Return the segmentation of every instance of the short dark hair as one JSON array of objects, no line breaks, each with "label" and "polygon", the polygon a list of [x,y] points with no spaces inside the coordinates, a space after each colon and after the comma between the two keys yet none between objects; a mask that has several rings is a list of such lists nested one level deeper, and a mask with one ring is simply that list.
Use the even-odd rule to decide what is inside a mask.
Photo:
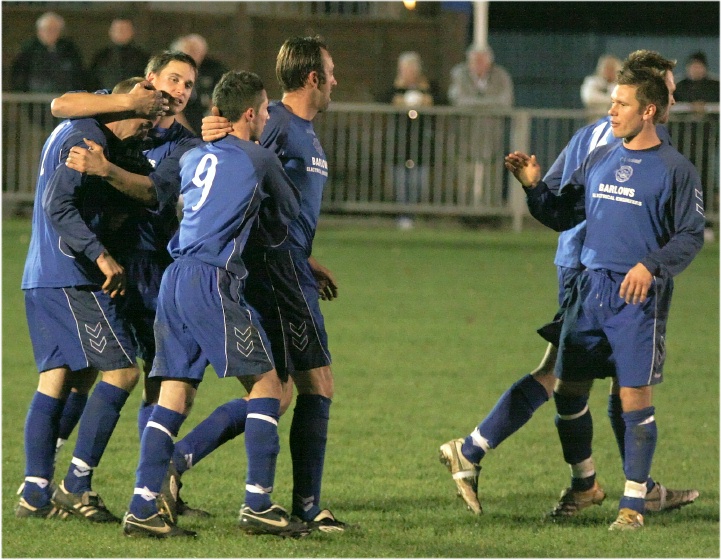
[{"label": "short dark hair", "polygon": [[143,77],[132,77],[121,81],[116,84],[112,90],[112,94],[121,94],[130,92],[136,84],[144,81],[146,79]]},{"label": "short dark hair", "polygon": [[171,61],[177,61],[185,63],[191,66],[194,70],[197,76],[198,69],[194,59],[190,56],[180,51],[174,51],[166,50],[151,57],[146,66],[145,73],[146,77],[150,73],[160,73]]},{"label": "short dark hair", "polygon": [[667,71],[673,71],[677,63],[676,60],[668,59],[664,57],[659,53],[651,50],[641,49],[633,52],[629,54],[625,61],[623,61],[622,69],[627,68],[634,71],[638,69],[649,69],[658,72],[664,79]]},{"label": "short dark hair", "polygon": [[637,87],[636,98],[641,106],[641,110],[652,104],[656,106],[656,112],[654,116],[653,122],[657,123],[660,118],[665,115],[668,108],[669,100],[669,91],[665,79],[655,70],[648,68],[639,68],[635,69],[627,68],[623,68],[618,75],[617,84]]},{"label": "short dark hair", "polygon": [[690,55],[687,61],[687,65],[694,62],[698,62],[707,67],[707,59],[706,54],[702,51],[697,51]]},{"label": "short dark hair", "polygon": [[277,56],[276,67],[276,76],[283,92],[291,92],[303,88],[310,73],[314,71],[318,73],[320,85],[326,82],[326,77],[323,67],[322,50],[329,50],[321,36],[317,35],[312,37],[294,37],[285,41],[281,47]]},{"label": "short dark hair", "polygon": [[250,108],[258,110],[263,98],[262,93],[265,88],[262,81],[257,74],[245,71],[230,71],[225,73],[215,87],[212,94],[212,102],[219,110],[222,116],[226,117],[231,123],[237,122],[245,111]]}]

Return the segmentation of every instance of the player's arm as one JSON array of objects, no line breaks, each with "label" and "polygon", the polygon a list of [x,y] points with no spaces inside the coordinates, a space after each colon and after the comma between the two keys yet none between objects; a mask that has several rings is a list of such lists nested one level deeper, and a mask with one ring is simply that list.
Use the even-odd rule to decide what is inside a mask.
[{"label": "player's arm", "polygon": [[77,172],[63,165],[58,165],[48,183],[42,202],[42,207],[53,227],[74,253],[84,255],[90,260],[96,263],[106,278],[101,290],[113,297],[125,294],[125,274],[123,269],[110,255],[95,234],[90,230],[80,214],[77,205],[77,189],[81,186],[82,176]]},{"label": "player's arm", "polygon": [[658,250],[646,256],[641,262],[654,276],[675,276],[684,270],[690,263],[703,246],[705,219],[701,180],[695,168],[688,162],[687,166],[673,170],[672,196],[667,205],[666,213],[672,226],[673,233],[665,244]]},{"label": "player's arm", "polygon": [[58,118],[80,118],[93,117],[100,114],[113,113],[132,113],[142,116],[162,116],[169,110],[169,105],[159,90],[155,90],[150,83],[145,81],[136,84],[129,93],[101,95],[89,92],[68,92],[52,100],[51,105],[51,113]]},{"label": "player's arm", "polygon": [[582,176],[582,169],[577,170],[569,185],[557,196],[541,178],[541,169],[534,155],[530,156],[524,153],[516,151],[505,157],[505,166],[516,178],[521,184],[527,195],[527,204],[531,215],[543,224],[556,231],[563,231],[571,228],[585,220],[584,193],[582,182],[573,179],[579,172]]},{"label": "player's arm", "polygon": [[81,173],[100,177],[106,181],[118,191],[138,201],[147,206],[152,207],[158,203],[158,198],[155,186],[150,177],[129,172],[110,162],[105,156],[101,146],[89,139],[83,139],[88,147],[76,146],[72,147],[65,164],[69,168]]}]

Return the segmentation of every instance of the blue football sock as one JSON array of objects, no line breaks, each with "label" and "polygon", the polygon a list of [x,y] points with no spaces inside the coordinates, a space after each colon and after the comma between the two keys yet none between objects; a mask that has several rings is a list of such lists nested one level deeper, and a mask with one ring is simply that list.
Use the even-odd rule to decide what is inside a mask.
[{"label": "blue football sock", "polygon": [[150,404],[143,400],[140,405],[137,418],[138,426],[139,440],[143,440],[142,439],[143,432],[152,413],[155,405],[151,402]]},{"label": "blue football sock", "polygon": [[626,426],[623,417],[623,411],[620,396],[616,394],[609,394],[608,401],[608,414],[611,425],[619,450],[622,461],[623,462],[625,455],[625,438]]},{"label": "blue football sock", "polygon": [[657,441],[657,428],[654,415],[656,409],[652,406],[636,411],[626,412],[622,415],[626,423],[624,472],[626,479],[626,488],[618,508],[629,508],[643,514],[645,506],[645,489],[640,493],[641,485],[646,486]]},{"label": "blue football sock", "polygon": [[501,443],[528,422],[536,410],[549,399],[548,394],[544,386],[535,379],[532,375],[528,374],[517,381],[501,396],[492,410],[471,435],[466,438],[462,447],[462,452],[465,457],[475,464],[479,463],[489,449],[494,449]]},{"label": "blue football sock", "polygon": [[564,460],[571,466],[572,472],[571,486],[573,490],[580,491],[589,490],[595,483],[595,472],[592,462],[592,449],[593,427],[592,419],[586,396],[567,396],[554,392],[557,413],[555,421],[563,452]]},{"label": "blue football sock", "polygon": [[64,481],[66,490],[72,493],[77,493],[91,490],[92,469],[97,467],[120,416],[120,411],[129,396],[129,392],[100,380],[89,399],[80,420],[76,445],[73,454],[73,458]]},{"label": "blue football sock", "polygon": [[256,398],[248,401],[245,428],[245,440],[248,468],[246,481],[245,504],[257,512],[266,510],[272,505],[270,495],[273,489],[275,475],[276,461],[280,448],[277,426],[279,416],[280,400],[271,398]]},{"label": "blue football sock", "polygon": [[26,418],[24,434],[26,464],[25,471],[26,479],[22,497],[31,505],[35,507],[42,507],[50,501],[50,489],[49,484],[53,476],[53,468],[58,425],[63,408],[63,401],[40,393],[36,391],[30,404]]},{"label": "blue football sock", "polygon": [[224,404],[217,408],[204,420],[182,439],[176,443],[173,455],[173,463],[180,474],[191,468],[217,448],[244,432],[247,412],[247,401],[243,399],[237,399]]},{"label": "blue football sock", "polygon": [[293,466],[293,500],[292,513],[306,520],[311,520],[321,511],[319,507],[328,427],[330,405],[332,401],[325,397],[319,395],[299,394],[297,399],[290,431],[290,448]]},{"label": "blue football sock", "polygon": [[139,464],[136,473],[136,478],[134,494],[129,507],[129,512],[139,519],[146,519],[158,512],[155,499],[161,490],[163,481],[167,471],[174,447],[173,438],[177,437],[178,432],[186,416],[172,410],[156,405],[145,429],[141,440]]},{"label": "blue football sock", "polygon": [[63,408],[62,415],[59,422],[58,438],[65,440],[69,438],[79,421],[86,405],[88,398],[88,393],[70,392]]}]

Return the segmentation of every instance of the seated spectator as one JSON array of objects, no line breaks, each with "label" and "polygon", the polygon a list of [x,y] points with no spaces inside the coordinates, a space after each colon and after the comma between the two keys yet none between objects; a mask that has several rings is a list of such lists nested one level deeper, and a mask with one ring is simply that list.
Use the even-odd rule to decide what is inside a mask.
[{"label": "seated spectator", "polygon": [[684,78],[677,83],[677,88],[674,94],[675,100],[680,103],[684,102],[693,103],[699,102],[706,103],[719,103],[719,80],[709,76],[708,70],[706,54],[700,51],[691,55],[688,60],[686,66],[686,74]]},{"label": "seated spectator", "polygon": [[134,43],[135,30],[133,21],[128,17],[119,16],[113,19],[109,28],[109,35],[111,44],[103,48],[96,53],[91,64],[90,71],[92,82],[92,89],[109,89],[126,78],[133,76],[141,76],[145,74],[145,66],[150,57],[149,53]]},{"label": "seated spectator", "polygon": [[53,12],[46,12],[36,20],[36,36],[23,43],[20,52],[12,63],[11,72],[11,90],[22,92],[49,93],[60,93],[71,90],[85,89],[87,85],[84,78],[82,58],[76,46],[71,40],[61,37],[64,29],[64,18]]},{"label": "seated spectator", "polygon": [[466,62],[457,64],[451,71],[451,83],[448,93],[449,100],[452,105],[460,106],[512,107],[514,102],[513,83],[508,72],[501,66],[494,64],[494,53],[490,47],[471,46],[466,53]]},{"label": "seated spectator", "polygon": [[594,112],[605,112],[609,110],[611,103],[611,94],[616,84],[617,74],[621,67],[621,61],[615,56],[607,54],[601,56],[598,60],[595,73],[586,77],[583,82],[580,91],[581,100],[586,108]]},{"label": "seated spectator", "polygon": [[198,68],[197,79],[194,90],[183,114],[186,120],[183,124],[190,127],[195,133],[200,134],[203,117],[208,114],[212,103],[212,93],[215,86],[228,68],[220,61],[208,56],[208,46],[206,41],[201,35],[193,33],[179,38],[171,45],[171,50],[176,50],[186,53],[194,59]]}]

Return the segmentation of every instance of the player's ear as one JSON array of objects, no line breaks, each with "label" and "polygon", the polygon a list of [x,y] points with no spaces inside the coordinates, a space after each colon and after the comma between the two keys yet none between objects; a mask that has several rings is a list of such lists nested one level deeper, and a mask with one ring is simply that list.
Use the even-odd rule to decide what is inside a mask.
[{"label": "player's ear", "polygon": [[255,115],[255,111],[253,107],[251,107],[246,110],[245,114],[248,121],[252,121],[254,119]]},{"label": "player's ear", "polygon": [[648,119],[652,121],[657,111],[657,108],[655,104],[648,104],[644,111],[643,117]]},{"label": "player's ear", "polygon": [[319,80],[318,73],[317,71],[313,71],[309,74],[308,78],[310,85],[315,87],[319,85]]}]

